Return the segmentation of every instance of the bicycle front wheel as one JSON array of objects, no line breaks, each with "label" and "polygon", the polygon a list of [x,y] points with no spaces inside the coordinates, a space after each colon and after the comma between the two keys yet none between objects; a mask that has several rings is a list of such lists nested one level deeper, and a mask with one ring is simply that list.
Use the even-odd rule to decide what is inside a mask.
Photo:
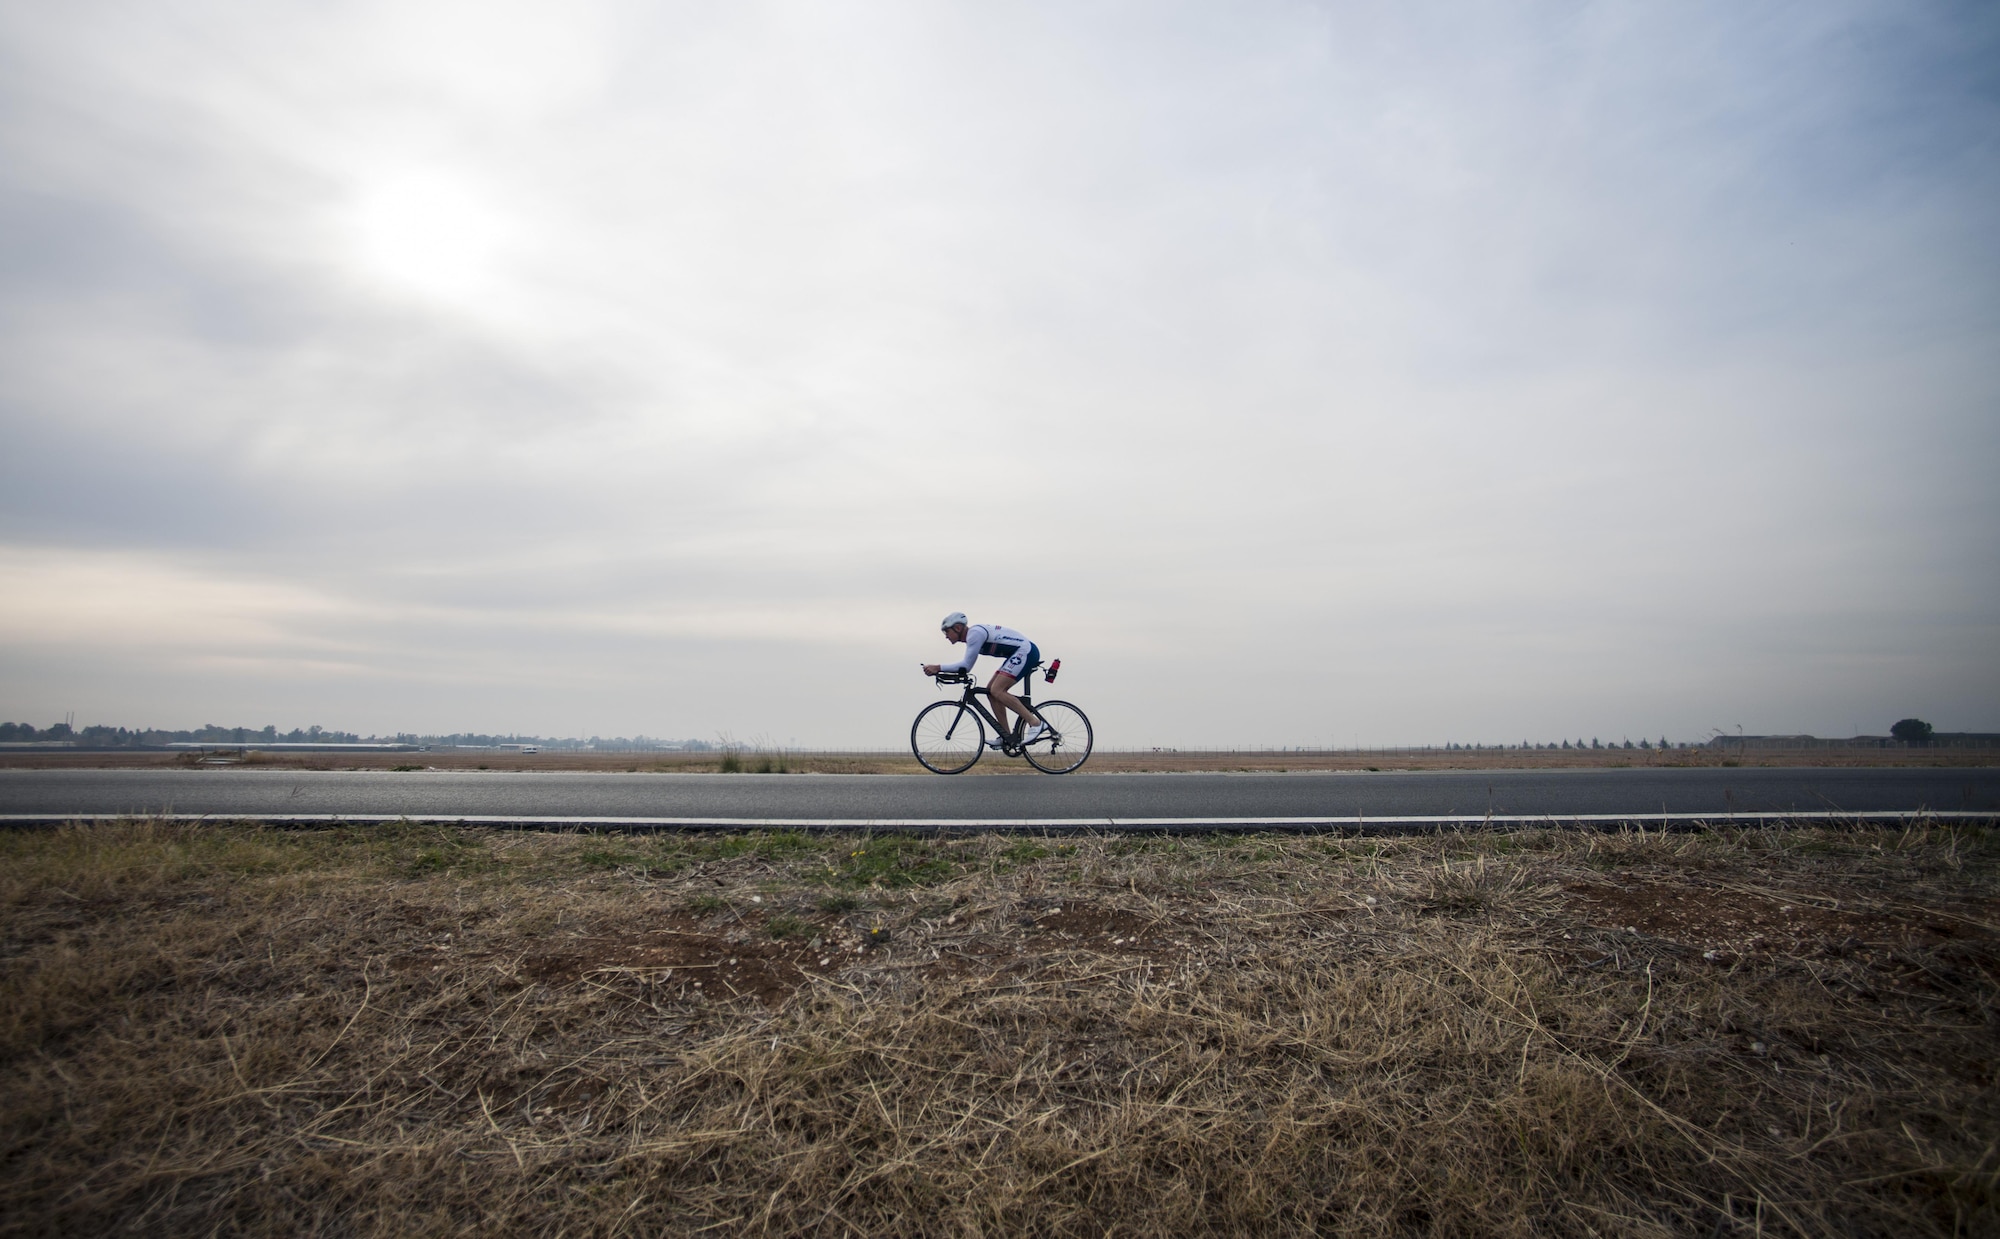
[{"label": "bicycle front wheel", "polygon": [[1090,722],[1081,710],[1068,702],[1050,701],[1033,706],[1049,730],[1025,747],[1024,755],[1030,763],[1043,772],[1054,774],[1067,773],[1081,766],[1089,756],[1093,746],[1093,735]]},{"label": "bicycle front wheel", "polygon": [[927,706],[916,718],[911,734],[912,749],[919,762],[935,773],[946,775],[961,773],[975,764],[985,750],[985,737],[982,723],[978,715],[961,701],[940,701]]}]

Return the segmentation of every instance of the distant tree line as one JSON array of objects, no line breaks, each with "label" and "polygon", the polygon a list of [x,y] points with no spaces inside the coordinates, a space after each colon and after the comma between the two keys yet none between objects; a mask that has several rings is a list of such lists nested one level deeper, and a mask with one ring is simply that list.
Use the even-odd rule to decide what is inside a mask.
[{"label": "distant tree line", "polygon": [[0,743],[67,743],[86,748],[155,747],[176,743],[238,744],[245,745],[288,743],[400,743],[433,746],[493,747],[504,745],[534,745],[549,749],[680,749],[700,752],[717,746],[699,739],[676,741],[643,736],[625,737],[554,738],[508,734],[454,733],[446,735],[399,733],[392,737],[367,736],[324,728],[318,725],[281,732],[273,724],[257,728],[212,725],[180,730],[92,725],[77,729],[60,722],[41,729],[29,723],[0,722]]},{"label": "distant tree line", "polygon": [[354,733],[327,730],[317,725],[282,733],[273,725],[257,728],[231,727],[209,724],[197,729],[172,730],[147,728],[132,729],[96,724],[77,729],[64,722],[39,729],[28,723],[0,722],[0,742],[70,742],[87,747],[155,746],[179,742],[212,743],[358,743],[363,739]]}]

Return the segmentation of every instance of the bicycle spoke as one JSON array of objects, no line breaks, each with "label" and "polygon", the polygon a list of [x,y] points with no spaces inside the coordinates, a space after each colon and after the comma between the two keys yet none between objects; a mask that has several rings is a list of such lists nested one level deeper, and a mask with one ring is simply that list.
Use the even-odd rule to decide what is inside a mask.
[{"label": "bicycle spoke", "polygon": [[1091,725],[1081,710],[1068,702],[1051,701],[1036,706],[1036,711],[1047,726],[1047,731],[1024,747],[1024,756],[1037,768],[1048,773],[1066,773],[1080,767],[1090,754],[1093,740]]},{"label": "bicycle spoke", "polygon": [[984,750],[984,728],[978,714],[964,703],[957,701],[939,701],[920,712],[912,728],[911,739],[913,753],[926,768],[941,774],[962,773],[978,761]]}]

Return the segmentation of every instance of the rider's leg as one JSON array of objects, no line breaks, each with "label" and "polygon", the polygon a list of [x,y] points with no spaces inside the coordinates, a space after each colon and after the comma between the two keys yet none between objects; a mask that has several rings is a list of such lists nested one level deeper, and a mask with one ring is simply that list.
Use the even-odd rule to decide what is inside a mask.
[{"label": "rider's leg", "polygon": [[988,690],[989,699],[993,704],[996,717],[1011,737],[1017,726],[1007,718],[1010,711],[1029,723],[1041,721],[1020,700],[1008,691],[1018,678],[1005,672],[996,672],[989,683]]},{"label": "rider's leg", "polygon": [[1018,700],[1008,690],[1016,679],[1004,672],[996,672],[989,681],[988,696],[989,703],[1004,735],[1011,736],[1017,725],[1011,714],[1018,713]]}]

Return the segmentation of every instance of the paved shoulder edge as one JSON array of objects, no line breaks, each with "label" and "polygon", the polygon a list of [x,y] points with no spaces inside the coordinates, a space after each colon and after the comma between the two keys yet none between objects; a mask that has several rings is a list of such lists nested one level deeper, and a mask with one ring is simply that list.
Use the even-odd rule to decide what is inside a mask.
[{"label": "paved shoulder edge", "polygon": [[29,827],[136,820],[206,823],[253,822],[286,826],[384,825],[398,823],[478,826],[524,829],[629,831],[670,830],[952,831],[995,830],[1003,831],[1244,832],[1248,831],[1390,833],[1459,828],[1659,826],[1663,828],[1817,822],[1858,824],[1927,821],[2000,821],[1993,812],[1912,810],[1850,812],[1817,810],[1792,812],[1529,815],[1442,815],[1309,817],[1063,818],[885,818],[877,819],[468,815],[270,814],[0,814],[0,826]]}]

